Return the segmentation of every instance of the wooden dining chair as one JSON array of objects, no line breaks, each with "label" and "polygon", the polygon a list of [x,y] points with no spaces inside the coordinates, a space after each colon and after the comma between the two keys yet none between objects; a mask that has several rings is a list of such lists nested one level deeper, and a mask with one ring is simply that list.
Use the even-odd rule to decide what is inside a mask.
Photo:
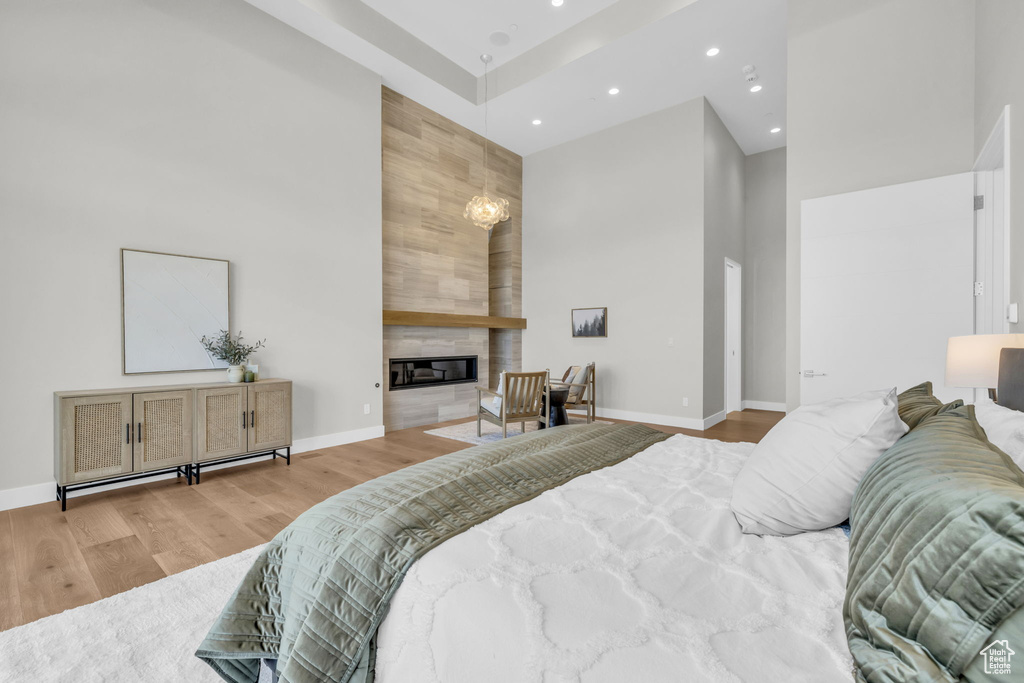
[{"label": "wooden dining chair", "polygon": [[[502,427],[502,439],[507,438],[507,427],[509,423],[520,423],[524,433],[526,422],[536,420],[548,425],[548,417],[544,406],[550,405],[549,370],[540,372],[502,372],[497,392],[481,386],[476,387],[478,395],[477,426],[477,436],[481,437],[481,421],[484,420]],[[485,399],[484,394],[490,396]]]}]

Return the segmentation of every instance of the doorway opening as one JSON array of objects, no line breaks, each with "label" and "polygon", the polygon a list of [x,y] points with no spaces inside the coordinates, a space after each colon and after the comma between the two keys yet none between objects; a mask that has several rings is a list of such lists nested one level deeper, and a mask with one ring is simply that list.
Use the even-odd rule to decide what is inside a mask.
[{"label": "doorway opening", "polygon": [[742,268],[740,264],[726,257],[725,262],[725,341],[725,405],[726,413],[742,410]]}]

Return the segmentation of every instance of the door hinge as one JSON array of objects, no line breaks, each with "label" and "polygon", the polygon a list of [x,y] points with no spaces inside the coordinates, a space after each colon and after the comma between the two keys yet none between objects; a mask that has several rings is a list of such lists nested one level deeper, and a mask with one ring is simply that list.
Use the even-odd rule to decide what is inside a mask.
[{"label": "door hinge", "polygon": [[974,296],[976,297],[984,295],[984,282],[974,282]]},{"label": "door hinge", "polygon": [[974,210],[980,210],[984,209],[985,204],[983,195],[976,195],[974,198]]}]

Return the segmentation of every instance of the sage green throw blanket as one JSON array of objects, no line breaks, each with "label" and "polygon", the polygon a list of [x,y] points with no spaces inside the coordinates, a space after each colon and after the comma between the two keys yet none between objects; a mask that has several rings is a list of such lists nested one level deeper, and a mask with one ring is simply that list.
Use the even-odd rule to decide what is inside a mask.
[{"label": "sage green throw blanket", "polygon": [[990,443],[975,418],[973,406],[963,406],[926,418],[884,454],[861,480],[852,505],[850,559],[844,614],[849,645],[858,669],[858,680],[871,682],[956,681],[1003,620],[1024,604],[1024,475],[1005,454]]},{"label": "sage green throw blanket", "polygon": [[276,660],[281,683],[372,681],[376,631],[387,612],[389,602],[412,563],[438,544],[508,509],[585,473],[616,464],[669,436],[641,425],[580,425],[555,428],[452,453],[400,470],[343,492],[311,508],[275,537],[256,560],[196,653],[226,680],[235,683],[256,683],[260,658]]}]

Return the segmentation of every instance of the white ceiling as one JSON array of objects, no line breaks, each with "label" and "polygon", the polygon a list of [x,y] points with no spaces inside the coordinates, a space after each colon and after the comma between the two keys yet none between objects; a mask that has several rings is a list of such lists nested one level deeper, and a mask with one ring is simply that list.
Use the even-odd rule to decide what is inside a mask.
[{"label": "white ceiling", "polygon": [[[484,51],[495,56],[489,76],[489,138],[523,156],[703,95],[707,97],[745,153],[751,154],[785,145],[786,0],[566,0],[560,9],[543,0],[247,0],[253,4],[381,75],[384,84],[480,134],[484,133],[482,65],[478,55]],[[741,70],[748,64],[756,66],[762,91],[752,94]],[[509,33],[512,41],[505,47],[492,45],[488,35],[497,29]],[[722,51],[712,59],[704,54],[713,45]],[[615,97],[606,92],[613,86],[621,89]],[[780,134],[768,133],[774,125],[783,128]]]},{"label": "white ceiling", "polygon": [[[491,54],[494,58],[490,68],[494,68],[524,53],[610,5],[615,4],[616,0],[566,0],[562,7],[554,8],[549,0],[363,0],[361,1],[447,57],[464,69],[476,75],[483,74],[483,65],[479,58],[481,53]],[[497,46],[488,39],[495,30],[506,33],[511,38],[507,46]],[[515,23],[517,30],[510,29]]]}]

